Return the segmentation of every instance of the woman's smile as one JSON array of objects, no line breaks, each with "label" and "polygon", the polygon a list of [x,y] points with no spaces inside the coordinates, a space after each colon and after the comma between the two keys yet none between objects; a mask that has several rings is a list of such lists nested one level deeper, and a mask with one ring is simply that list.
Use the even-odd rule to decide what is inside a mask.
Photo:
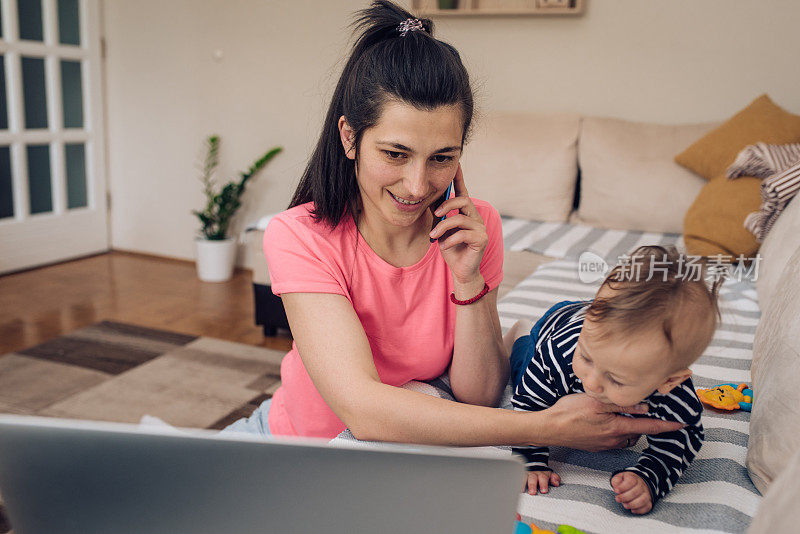
[{"label": "woman's smile", "polygon": [[409,200],[398,196],[394,194],[390,191],[388,191],[390,196],[395,202],[398,208],[404,211],[415,211],[421,206],[424,199],[420,199],[415,201]]}]

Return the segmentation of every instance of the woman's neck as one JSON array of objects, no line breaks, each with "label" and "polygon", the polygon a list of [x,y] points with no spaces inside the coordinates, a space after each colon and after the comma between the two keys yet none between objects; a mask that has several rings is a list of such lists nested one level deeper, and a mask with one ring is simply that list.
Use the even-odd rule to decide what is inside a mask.
[{"label": "woman's neck", "polygon": [[424,257],[430,246],[430,239],[428,234],[434,217],[427,211],[414,225],[407,227],[401,227],[390,225],[377,214],[372,215],[362,209],[356,216],[356,226],[362,237],[372,250],[386,262],[397,267],[403,267],[414,265]]}]

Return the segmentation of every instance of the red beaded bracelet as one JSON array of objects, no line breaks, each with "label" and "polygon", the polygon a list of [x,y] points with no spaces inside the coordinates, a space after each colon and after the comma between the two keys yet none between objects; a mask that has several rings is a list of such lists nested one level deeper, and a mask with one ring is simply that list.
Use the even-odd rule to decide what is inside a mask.
[{"label": "red beaded bracelet", "polygon": [[477,301],[487,294],[489,291],[489,287],[487,283],[485,283],[483,289],[476,296],[466,300],[460,300],[456,299],[454,292],[451,293],[450,298],[451,302],[457,305],[468,305]]}]

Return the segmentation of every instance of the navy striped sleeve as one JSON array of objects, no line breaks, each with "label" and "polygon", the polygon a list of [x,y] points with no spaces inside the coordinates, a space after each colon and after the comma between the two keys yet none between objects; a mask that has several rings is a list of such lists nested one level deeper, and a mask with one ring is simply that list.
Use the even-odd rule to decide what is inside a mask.
[{"label": "navy striped sleeve", "polygon": [[[539,411],[550,407],[561,397],[571,392],[575,381],[571,368],[571,357],[584,320],[582,312],[589,305],[584,302],[563,306],[546,316],[534,343],[521,344],[528,353],[524,356],[528,362],[511,402],[514,410],[531,411]],[[512,451],[524,456],[527,471],[548,470],[549,451],[548,447],[513,447]]]},{"label": "navy striped sleeve", "polygon": [[701,421],[702,405],[697,397],[691,379],[688,379],[667,394],[654,393],[644,401],[649,405],[649,412],[641,417],[650,417],[668,421],[675,421],[687,424],[684,428],[676,431],[647,436],[648,446],[642,453],[634,466],[614,472],[611,477],[622,471],[634,472],[645,481],[650,491],[653,504],[668,493],[685,470],[696,456],[703,443],[704,433]]}]

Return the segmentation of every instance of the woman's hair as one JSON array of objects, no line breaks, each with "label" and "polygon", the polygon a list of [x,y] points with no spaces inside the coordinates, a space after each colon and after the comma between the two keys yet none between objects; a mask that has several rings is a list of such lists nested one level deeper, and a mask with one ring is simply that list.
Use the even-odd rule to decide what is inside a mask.
[{"label": "woman's hair", "polygon": [[[290,208],[310,201],[314,203],[313,215],[316,220],[322,220],[335,228],[345,215],[355,216],[358,210],[359,194],[355,171],[362,137],[365,130],[377,124],[385,104],[392,100],[408,104],[422,110],[432,110],[441,105],[460,105],[463,119],[462,146],[468,134],[473,114],[473,96],[468,74],[455,47],[433,38],[433,22],[427,19],[420,19],[421,29],[401,31],[400,24],[414,16],[387,0],[375,0],[370,7],[359,12],[354,24],[355,42],[333,94],[317,144],[290,203]],[[347,158],[340,139],[338,121],[343,115],[354,132],[355,160]]]},{"label": "woman's hair", "polygon": [[721,318],[718,303],[718,292],[723,279],[719,274],[711,272],[707,263],[702,261],[694,262],[689,258],[698,258],[680,254],[675,247],[641,246],[611,271],[604,281],[600,291],[587,310],[586,315],[588,319],[602,326],[598,334],[602,338],[618,333],[631,334],[655,327],[662,332],[671,350],[677,357],[680,364],[690,365],[705,350],[717,326],[717,320]]}]

